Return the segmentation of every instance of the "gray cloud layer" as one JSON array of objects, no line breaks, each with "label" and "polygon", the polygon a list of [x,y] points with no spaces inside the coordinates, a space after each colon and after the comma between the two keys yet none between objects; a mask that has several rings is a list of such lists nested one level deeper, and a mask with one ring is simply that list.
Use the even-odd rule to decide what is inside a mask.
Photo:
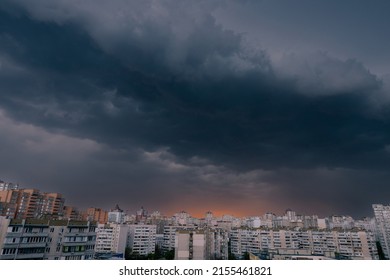
[{"label": "gray cloud layer", "polygon": [[31,184],[54,186],[79,204],[104,204],[106,208],[118,202],[134,209],[143,204],[162,209],[173,209],[166,205],[197,207],[193,201],[207,197],[199,208],[226,208],[232,204],[232,211],[243,209],[248,213],[293,207],[305,212],[331,213],[344,211],[354,215],[367,214],[371,203],[379,202],[390,194],[387,187],[390,143],[388,85],[385,78],[378,77],[356,59],[341,59],[325,52],[316,50],[299,54],[287,52],[278,59],[271,58],[268,52],[249,43],[248,36],[227,28],[215,17],[222,11],[230,8],[222,1],[141,1],[44,1],[21,1],[4,1],[0,6],[0,124],[5,134],[1,141],[3,152],[0,164],[5,176]]}]

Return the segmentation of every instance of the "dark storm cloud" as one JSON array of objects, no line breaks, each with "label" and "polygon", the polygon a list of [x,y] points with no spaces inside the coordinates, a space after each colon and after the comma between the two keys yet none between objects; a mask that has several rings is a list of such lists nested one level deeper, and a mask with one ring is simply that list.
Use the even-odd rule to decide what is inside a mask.
[{"label": "dark storm cloud", "polygon": [[[40,156],[47,158],[48,164],[36,163],[36,168],[51,170],[46,182],[59,185],[73,195],[96,192],[95,201],[103,202],[107,195],[104,191],[107,185],[114,185],[118,193],[128,193],[128,201],[138,201],[162,190],[163,197],[206,196],[240,197],[244,199],[255,198],[264,203],[273,198],[281,203],[299,205],[301,195],[316,203],[326,196],[328,204],[342,210],[357,209],[372,181],[378,194],[369,197],[373,200],[388,194],[384,185],[374,178],[380,173],[384,179],[390,163],[390,115],[386,84],[356,59],[342,60],[324,52],[313,52],[308,55],[287,54],[278,61],[271,60],[266,51],[250,47],[242,35],[219,24],[212,13],[222,2],[164,1],[116,1],[109,4],[105,1],[42,1],[6,1],[0,4],[0,68],[2,123],[6,131],[20,139],[38,139],[39,145],[25,145],[18,151],[17,144],[5,139],[2,146],[15,148],[15,154],[26,158],[24,169]],[[72,189],[72,180],[59,176],[58,170],[73,170],[70,153],[78,156],[78,171],[72,175],[79,183]],[[333,201],[329,193],[341,188],[344,196],[354,192],[354,201]],[[356,170],[364,170],[361,180],[344,179],[354,177]],[[54,139],[46,152],[44,139]],[[27,123],[31,134],[20,134]],[[164,203],[153,197],[153,204],[163,207]],[[125,199],[110,192],[112,199]],[[17,175],[8,169],[7,174]]]},{"label": "dark storm cloud", "polygon": [[384,74],[389,73],[388,61],[390,60],[390,54],[388,50],[390,46],[390,39],[387,28],[390,24],[390,20],[386,13],[390,8],[390,2],[383,0],[379,0],[374,2],[349,0],[340,1],[334,0],[319,0],[315,1],[305,0],[288,1],[282,0],[271,0],[257,1],[245,1],[245,5],[237,1],[230,1],[226,8],[218,10],[218,20],[226,26],[247,34],[250,39],[261,45],[276,56],[285,52],[307,52],[320,50],[329,52],[344,59],[357,58],[375,72]]}]

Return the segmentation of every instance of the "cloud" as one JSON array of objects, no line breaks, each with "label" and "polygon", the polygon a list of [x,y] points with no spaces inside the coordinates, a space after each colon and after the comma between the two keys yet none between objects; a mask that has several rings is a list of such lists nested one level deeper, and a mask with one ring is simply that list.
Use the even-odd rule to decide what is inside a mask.
[{"label": "cloud", "polygon": [[[58,176],[62,179],[70,174],[66,171],[66,167],[77,166],[81,163],[86,161],[89,156],[99,151],[102,147],[92,140],[74,138],[64,135],[51,133],[40,127],[13,121],[1,109],[0,114],[0,130],[2,131],[1,144],[1,168],[5,174],[9,174],[15,180],[22,181],[27,178],[35,184],[39,184],[39,178],[44,174],[48,174],[49,181]],[[76,178],[78,172],[73,174]]]},{"label": "cloud", "polygon": [[162,75],[168,70],[173,75],[186,73],[191,76],[195,71],[206,68],[210,61],[215,62],[219,57],[228,58],[236,55],[239,50],[241,36],[217,24],[211,12],[217,6],[219,1],[200,1],[196,3],[192,1],[156,1],[152,0],[144,1],[125,1],[119,0],[108,3],[104,1],[53,1],[40,0],[38,4],[27,1],[16,1],[20,6],[26,9],[27,13],[36,20],[48,23],[54,23],[61,26],[75,24],[83,30],[107,53],[121,60],[121,63],[130,69],[134,69],[149,75]]},{"label": "cloud", "polygon": [[[353,60],[342,61],[320,52],[307,57],[290,55],[278,62],[270,61],[265,52],[244,45],[241,36],[218,25],[205,4],[187,9],[182,4],[172,10],[172,2],[134,2],[132,6],[119,1],[106,6],[92,6],[87,2],[57,2],[53,5],[44,0],[39,6],[23,1],[24,6],[37,21],[21,16],[15,18],[6,13],[3,18],[6,28],[3,51],[25,70],[25,75],[17,75],[24,83],[13,82],[6,88],[16,94],[2,96],[4,110],[14,118],[36,124],[77,137],[84,137],[114,147],[129,149],[134,145],[153,152],[167,146],[172,153],[184,160],[198,156],[230,168],[247,169],[339,167],[364,168],[368,166],[387,166],[388,160],[383,152],[389,137],[385,129],[386,107],[372,109],[369,102],[373,93],[381,88],[381,82],[361,64]],[[172,58],[167,53],[177,53],[181,58]],[[36,34],[31,39],[23,34]],[[169,50],[161,52],[150,48]],[[12,45],[22,46],[20,51]],[[116,16],[115,11],[126,16]],[[19,21],[21,25],[10,24]]]},{"label": "cloud", "polygon": [[274,65],[279,77],[283,79],[291,80],[299,92],[310,95],[330,95],[344,93],[353,93],[372,92],[381,88],[380,80],[360,63],[353,59],[349,59],[344,61],[330,56],[327,53],[319,52],[306,55],[302,55],[292,54],[286,55],[276,63]]},{"label": "cloud", "polygon": [[[280,60],[271,59],[265,50],[249,44],[244,35],[224,27],[217,19],[213,11],[222,7],[220,2],[166,1],[39,1],[7,1],[0,4],[0,91],[0,100],[4,129],[10,136],[3,145],[16,151],[16,155],[26,159],[22,165],[25,180],[39,183],[27,166],[34,164],[42,184],[56,184],[78,202],[93,193],[86,201],[103,203],[107,200],[136,204],[144,199],[152,205],[177,204],[190,205],[192,197],[202,198],[206,208],[218,198],[227,205],[243,206],[245,201],[250,201],[246,209],[253,212],[258,202],[277,210],[289,202],[298,207],[302,201],[301,196],[320,202],[319,192],[333,205],[329,190],[344,187],[345,195],[354,190],[348,185],[357,184],[361,193],[368,191],[367,184],[374,174],[387,171],[390,163],[388,152],[390,137],[388,126],[389,108],[386,100],[387,82],[371,73],[363,64],[354,59],[342,60],[324,52],[307,55],[287,54]],[[360,171],[364,171],[364,185],[351,179]],[[345,201],[336,202],[338,209],[351,209],[358,206],[357,200],[344,208],[340,207]],[[376,181],[378,193],[387,194],[383,184]],[[16,178],[16,164],[5,169]],[[270,201],[277,201],[279,206],[272,206]],[[13,156],[8,150],[6,160]],[[21,140],[12,143],[11,138]]]}]

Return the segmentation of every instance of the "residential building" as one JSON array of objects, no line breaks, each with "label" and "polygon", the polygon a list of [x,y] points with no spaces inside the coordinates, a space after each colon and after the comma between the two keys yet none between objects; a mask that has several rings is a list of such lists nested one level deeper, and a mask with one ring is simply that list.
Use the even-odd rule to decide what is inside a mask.
[{"label": "residential building", "polygon": [[60,220],[36,219],[5,219],[5,217],[1,217],[0,230],[0,259],[18,259],[31,260],[36,259],[41,260],[45,259],[54,260],[80,260],[93,258],[96,238],[95,227],[96,229],[96,223],[84,221]]},{"label": "residential building", "polygon": [[63,209],[65,200],[60,193],[44,193],[37,189],[30,189],[8,188],[3,188],[0,192],[0,203],[2,203],[2,210],[1,214],[10,218],[24,219],[29,218],[39,218],[44,216],[59,217],[63,216]]},{"label": "residential building", "polygon": [[77,207],[71,206],[64,206],[63,213],[63,217],[64,219],[75,220],[82,220],[82,216],[81,213]]},{"label": "residential building", "polygon": [[128,241],[129,225],[114,223],[109,223],[107,224],[98,224],[96,232],[96,242],[95,251],[98,253],[105,253],[124,254]]},{"label": "residential building", "polygon": [[90,221],[94,221],[98,223],[104,224],[108,222],[108,212],[100,208],[91,207],[86,210],[86,211],[83,215],[83,219],[86,220]]},{"label": "residential building", "polygon": [[226,229],[214,227],[215,228],[207,228],[205,229],[206,237],[206,259],[215,260],[227,260],[228,258],[229,249],[228,245],[229,243],[228,232]]},{"label": "residential building", "polygon": [[116,207],[109,212],[108,213],[108,223],[122,223],[124,222],[124,218],[125,214],[122,209],[121,210],[119,206],[117,203]]},{"label": "residential building", "polygon": [[133,224],[129,225],[128,238],[127,246],[131,249],[132,254],[146,255],[155,253],[156,239],[156,232],[157,226],[155,225]]},{"label": "residential building", "polygon": [[337,229],[329,230],[305,230],[283,229],[271,229],[263,228],[259,229],[241,228],[237,228],[232,230],[230,234],[231,246],[231,251],[234,256],[241,259],[245,253],[261,254],[261,252],[276,249],[304,249],[309,250],[315,255],[325,255],[329,252],[333,252],[346,258],[351,259],[378,259],[378,255],[375,243],[374,233],[360,229],[348,230]]},{"label": "residential building", "polygon": [[165,227],[164,225],[163,236],[163,241],[162,248],[164,252],[167,252],[173,250],[175,247],[175,245],[176,231],[181,230],[195,230],[195,226],[180,226],[166,225]]},{"label": "residential building", "polygon": [[390,259],[390,205],[375,204],[372,206],[374,211],[376,221],[377,229],[377,236],[383,251],[383,253],[386,259]]},{"label": "residential building", "polygon": [[197,230],[191,231],[180,230],[176,232],[175,241],[175,260],[206,260],[206,235],[204,231]]}]

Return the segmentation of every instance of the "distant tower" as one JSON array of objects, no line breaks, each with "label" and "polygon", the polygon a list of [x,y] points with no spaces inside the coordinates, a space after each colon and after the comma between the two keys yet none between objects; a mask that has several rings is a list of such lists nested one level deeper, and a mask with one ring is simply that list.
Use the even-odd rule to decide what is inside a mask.
[{"label": "distant tower", "polygon": [[141,209],[137,210],[136,215],[136,222],[138,222],[146,220],[147,216],[148,216],[148,212],[142,207],[144,206],[141,206]]},{"label": "distant tower", "polygon": [[296,219],[296,212],[290,209],[287,209],[285,215],[289,221],[295,221]]},{"label": "distant tower", "polygon": [[207,211],[209,212],[206,212],[205,217],[205,221],[208,226],[212,226],[213,221],[214,217],[212,212],[211,211]]},{"label": "distant tower", "polygon": [[124,213],[122,209],[121,210],[118,204],[117,204],[114,209],[113,209],[109,212],[108,213],[108,222],[119,223],[123,223],[125,214]]},{"label": "distant tower", "polygon": [[382,249],[386,259],[390,259],[390,205],[374,204],[373,203],[373,208],[375,216],[377,228],[377,232]]}]

